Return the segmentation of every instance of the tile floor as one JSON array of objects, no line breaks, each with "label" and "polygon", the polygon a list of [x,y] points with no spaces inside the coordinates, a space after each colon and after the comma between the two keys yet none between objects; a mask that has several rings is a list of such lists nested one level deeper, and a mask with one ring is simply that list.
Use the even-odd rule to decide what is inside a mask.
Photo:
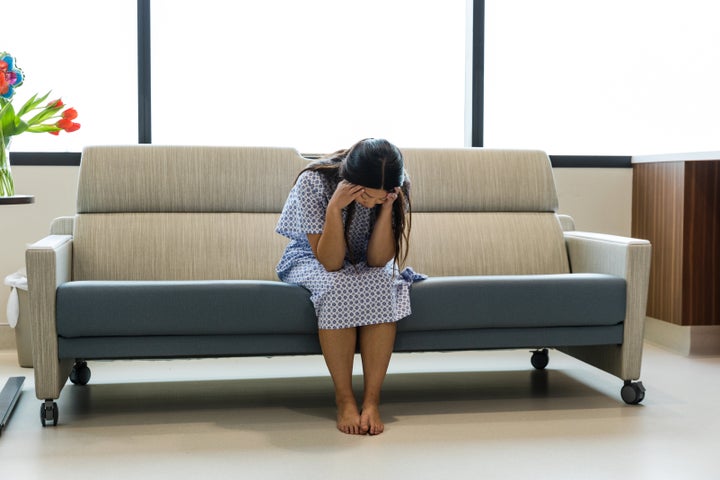
[{"label": "tile floor", "polygon": [[133,362],[91,362],[92,379],[88,387],[67,386],[59,400],[60,425],[43,429],[39,419],[40,401],[34,398],[32,370],[18,368],[14,351],[0,351],[0,384],[13,375],[28,377],[11,420],[0,438],[0,480],[60,479],[333,479],[617,479],[720,479],[720,357],[686,357],[646,344],[642,379],[648,391],[641,406],[626,406],[620,398],[620,380],[553,350],[546,371],[536,371],[530,366],[528,351],[404,354],[394,356],[384,390],[385,433],[376,437],[347,436],[335,431],[331,384],[321,357],[256,358]]}]

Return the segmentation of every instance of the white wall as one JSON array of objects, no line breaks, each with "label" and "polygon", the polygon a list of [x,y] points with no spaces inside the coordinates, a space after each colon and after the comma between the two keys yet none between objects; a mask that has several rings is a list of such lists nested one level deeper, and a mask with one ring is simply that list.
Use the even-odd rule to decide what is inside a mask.
[{"label": "white wall", "polygon": [[[58,216],[71,215],[75,213],[75,195],[77,183],[78,167],[57,166],[13,166],[13,172],[17,194],[35,194],[35,203],[28,205],[0,205],[0,279],[4,280],[5,276],[16,271],[24,266],[24,252],[27,244],[35,242],[48,234],[51,221]],[[0,349],[14,348],[14,334],[7,325],[6,311],[9,288],[2,283],[0,287]]]},{"label": "white wall", "polygon": [[[24,251],[27,244],[38,240],[48,234],[51,221],[58,216],[71,215],[75,212],[75,194],[79,167],[39,166],[17,166],[13,168],[18,193],[36,195],[36,202],[30,205],[0,206],[0,279],[24,266]],[[565,168],[554,170],[561,213],[573,216],[578,230],[592,231],[629,236],[631,228],[632,169],[599,169]],[[5,314],[9,289],[3,286],[0,290],[0,349],[14,348],[14,332],[6,324]]]},{"label": "white wall", "polygon": [[632,196],[632,168],[557,168],[553,170],[559,199],[559,213],[570,215],[574,217],[577,230],[597,232],[625,236],[630,236],[631,230]]}]

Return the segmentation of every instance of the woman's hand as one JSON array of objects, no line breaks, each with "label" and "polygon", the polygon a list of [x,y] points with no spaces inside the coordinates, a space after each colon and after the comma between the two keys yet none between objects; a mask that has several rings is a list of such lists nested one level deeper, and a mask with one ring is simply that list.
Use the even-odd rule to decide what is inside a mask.
[{"label": "woman's hand", "polygon": [[401,189],[400,187],[395,187],[393,192],[387,194],[386,198],[382,204],[382,208],[390,210],[392,206],[395,201],[399,196]]},{"label": "woman's hand", "polygon": [[364,190],[362,186],[355,185],[343,179],[338,185],[329,202],[328,209],[335,208],[341,210],[360,197]]},{"label": "woman's hand", "polygon": [[400,195],[400,187],[396,187],[393,192],[388,192],[381,205],[381,209],[374,226],[368,246],[367,259],[367,264],[372,267],[381,267],[387,264],[396,254],[396,247],[392,225],[392,207],[394,203]]}]

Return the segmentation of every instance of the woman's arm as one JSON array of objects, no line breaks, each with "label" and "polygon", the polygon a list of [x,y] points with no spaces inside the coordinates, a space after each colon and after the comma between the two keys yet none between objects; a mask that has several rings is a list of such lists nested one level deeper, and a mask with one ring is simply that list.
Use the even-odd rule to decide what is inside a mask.
[{"label": "woman's arm", "polygon": [[342,210],[359,196],[362,192],[363,188],[341,180],[328,204],[326,211],[325,221],[322,234],[307,234],[308,240],[315,256],[327,271],[337,271],[343,266],[347,248],[344,235],[344,227],[342,219]]},{"label": "woman's arm", "polygon": [[388,194],[385,201],[382,205],[374,226],[368,245],[367,260],[368,267],[383,267],[396,256],[396,244],[392,224],[392,207],[394,202],[398,197],[398,187],[394,193]]}]

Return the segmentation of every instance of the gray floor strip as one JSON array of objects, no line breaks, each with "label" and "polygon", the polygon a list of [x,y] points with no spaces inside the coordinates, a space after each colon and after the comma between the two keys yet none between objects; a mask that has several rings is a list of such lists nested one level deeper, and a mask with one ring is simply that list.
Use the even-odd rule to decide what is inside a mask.
[{"label": "gray floor strip", "polygon": [[10,417],[13,409],[21,393],[25,377],[11,377],[0,392],[0,437]]}]

